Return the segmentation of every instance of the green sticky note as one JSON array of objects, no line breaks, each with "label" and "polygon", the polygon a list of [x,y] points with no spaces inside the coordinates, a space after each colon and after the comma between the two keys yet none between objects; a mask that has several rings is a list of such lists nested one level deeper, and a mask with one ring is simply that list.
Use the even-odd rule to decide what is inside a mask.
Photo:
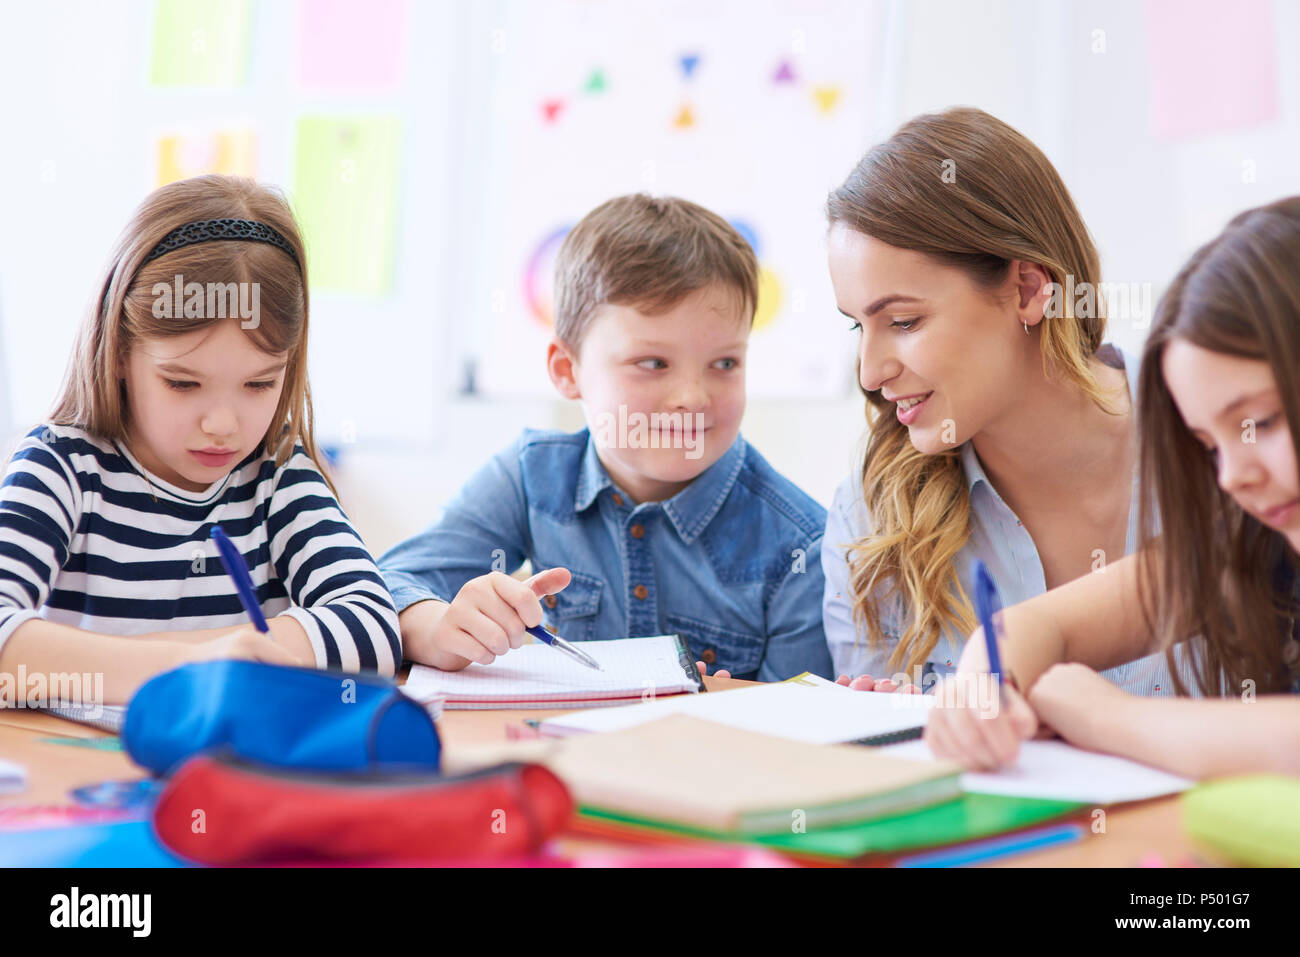
[{"label": "green sticky note", "polygon": [[41,743],[58,744],[107,751],[122,751],[123,748],[120,737],[114,736],[113,737],[95,738],[55,737],[37,739]]},{"label": "green sticky note", "polygon": [[400,122],[393,116],[345,117],[303,117],[298,122],[293,201],[307,247],[309,281],[312,288],[382,296],[390,290],[395,252]]},{"label": "green sticky note", "polygon": [[246,79],[249,48],[250,0],[157,0],[150,70],[150,84],[163,87],[209,87],[228,88],[242,85]]}]

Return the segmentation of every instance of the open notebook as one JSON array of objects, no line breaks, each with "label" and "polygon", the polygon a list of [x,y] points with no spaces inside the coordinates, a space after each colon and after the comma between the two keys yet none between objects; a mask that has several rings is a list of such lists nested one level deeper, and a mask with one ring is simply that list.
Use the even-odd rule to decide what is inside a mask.
[{"label": "open notebook", "polygon": [[678,635],[582,642],[582,649],[601,664],[603,672],[588,668],[546,644],[535,643],[511,651],[488,665],[473,663],[461,671],[447,672],[415,664],[402,690],[420,701],[442,696],[445,709],[586,708],[625,704],[654,697],[703,691],[704,685],[684,640]]},{"label": "open notebook", "polygon": [[885,744],[920,737],[934,701],[932,696],[854,691],[826,682],[827,687],[811,686],[796,682],[783,682],[708,694],[704,696],[669,698],[596,712],[580,712],[546,719],[539,724],[542,734],[554,736],[620,730],[652,721],[678,712],[733,727],[811,743]]}]

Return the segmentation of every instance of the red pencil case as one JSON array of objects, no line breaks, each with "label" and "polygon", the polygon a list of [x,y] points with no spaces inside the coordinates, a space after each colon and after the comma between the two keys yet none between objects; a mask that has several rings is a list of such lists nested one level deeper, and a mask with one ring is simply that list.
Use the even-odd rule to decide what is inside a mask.
[{"label": "red pencil case", "polygon": [[170,779],[154,809],[154,828],[162,843],[179,856],[210,865],[244,865],[318,861],[429,862],[450,858],[506,858],[534,852],[569,822],[574,805],[566,787],[553,773],[538,764],[506,764],[460,776],[442,776],[425,771],[328,774],[274,769],[242,761],[227,752],[202,754],[187,761]]}]

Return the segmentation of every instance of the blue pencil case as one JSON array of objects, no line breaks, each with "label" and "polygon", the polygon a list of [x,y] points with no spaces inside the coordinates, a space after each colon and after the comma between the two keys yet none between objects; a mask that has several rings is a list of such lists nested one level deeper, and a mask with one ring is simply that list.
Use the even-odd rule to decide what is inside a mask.
[{"label": "blue pencil case", "polygon": [[188,664],[155,677],[143,685],[130,701],[121,734],[124,747],[134,763],[163,776],[197,753],[224,746],[244,759],[275,767],[322,771],[371,771],[379,769],[438,770],[441,744],[432,718],[420,704],[400,692],[390,679],[339,671],[297,668],[240,660],[224,660]]}]

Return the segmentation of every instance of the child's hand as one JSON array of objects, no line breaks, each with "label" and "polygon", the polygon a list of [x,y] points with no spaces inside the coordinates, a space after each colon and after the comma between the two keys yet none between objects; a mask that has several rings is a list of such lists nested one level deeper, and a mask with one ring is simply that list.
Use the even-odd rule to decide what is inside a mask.
[{"label": "child's hand", "polygon": [[1016,763],[1021,741],[1033,737],[1039,728],[1038,716],[1021,695],[1009,685],[1003,686],[1001,695],[995,678],[976,672],[963,672],[945,678],[936,685],[936,702],[929,715],[924,737],[937,757],[953,760],[967,767],[983,770],[995,770]]},{"label": "child's hand", "polygon": [[1085,747],[1102,747],[1105,742],[1093,738],[1097,716],[1115,717],[1120,709],[1133,700],[1133,696],[1121,690],[1087,666],[1079,663],[1059,663],[1053,665],[1039,677],[1029,692],[1029,701],[1040,720],[1067,741]]},{"label": "child's hand", "polygon": [[[706,662],[696,660],[697,668],[701,676],[708,676]],[[719,678],[731,678],[730,672],[724,669],[720,669],[715,672],[713,676]]]},{"label": "child's hand", "polygon": [[250,625],[238,628],[218,637],[193,644],[179,644],[183,663],[227,659],[237,659],[250,660],[279,665],[296,666],[301,664],[287,649],[277,643],[267,634],[261,633]]},{"label": "child's hand", "polygon": [[412,658],[445,670],[458,670],[473,662],[489,665],[497,657],[525,644],[526,628],[540,625],[543,619],[540,597],[560,591],[570,583],[572,577],[566,568],[553,568],[521,581],[497,571],[471,580],[464,585],[433,627],[427,640],[411,644],[420,646],[418,651],[412,650]]},{"label": "child's hand", "polygon": [[897,682],[889,678],[876,679],[869,675],[864,674],[851,678],[847,675],[840,675],[837,679],[836,683],[854,690],[866,691],[912,693],[919,694],[922,690],[910,682],[900,688]]}]

